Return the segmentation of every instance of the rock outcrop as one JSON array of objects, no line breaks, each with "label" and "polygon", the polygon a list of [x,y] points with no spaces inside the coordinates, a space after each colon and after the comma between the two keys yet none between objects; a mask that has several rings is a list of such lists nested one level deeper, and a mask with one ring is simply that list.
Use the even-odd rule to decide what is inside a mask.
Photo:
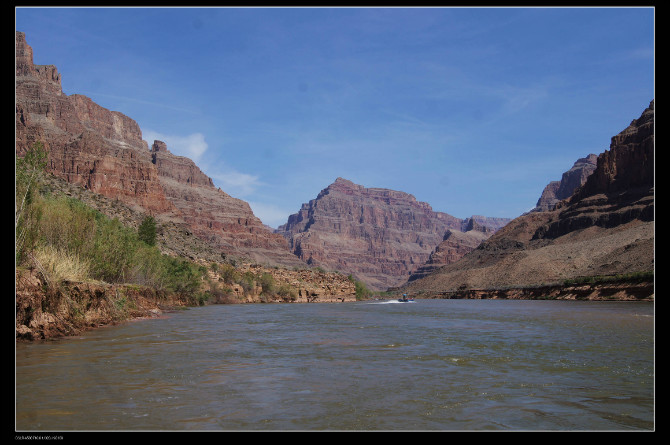
[{"label": "rock outcrop", "polygon": [[587,179],[583,186],[579,187],[570,198],[556,205],[557,213],[534,233],[534,239],[554,239],[574,231],[594,226],[606,228],[613,228],[635,220],[653,223],[654,217],[654,102],[652,101],[647,109],[623,131],[611,139],[610,149],[598,156],[596,169]]},{"label": "rock outcrop", "polygon": [[118,200],[136,210],[153,215],[162,221],[180,225],[227,255],[252,259],[257,261],[290,266],[305,264],[290,253],[286,240],[265,227],[252,211],[247,203],[232,197],[214,186],[213,182],[189,159],[171,154],[164,143],[156,141],[151,150],[143,139],[139,125],[132,119],[118,112],[105,109],[87,97],[75,94],[69,96],[62,93],[61,76],[54,65],[34,65],[32,49],[26,42],[24,33],[16,31],[16,155],[21,156],[36,142],[41,142],[49,152],[47,170],[55,176],[103,196]]},{"label": "rock outcrop", "polygon": [[587,157],[578,159],[569,171],[564,172],[560,181],[552,181],[546,186],[537,202],[536,207],[533,211],[544,211],[551,210],[560,201],[571,197],[575,190],[583,185],[596,167],[597,155],[590,153]]},{"label": "rock outcrop", "polygon": [[447,265],[420,279],[407,284],[401,290],[405,292],[431,294],[478,289],[496,289],[518,287],[541,286],[570,279],[603,275],[623,275],[654,270],[654,107],[653,100],[647,109],[623,131],[611,140],[610,149],[598,156],[596,168],[581,187],[577,188],[571,197],[558,203],[553,210],[528,213],[516,218],[456,263]]},{"label": "rock outcrop", "polygon": [[430,255],[428,261],[417,269],[409,276],[408,281],[410,282],[424,277],[443,266],[454,263],[473,250],[494,233],[494,229],[479,225],[473,218],[469,218],[470,223],[463,231],[451,230],[447,230],[443,240]]},{"label": "rock outcrop", "polygon": [[[353,275],[373,289],[380,290],[405,283],[411,273],[428,261],[432,252],[444,239],[448,231],[461,231],[468,222],[445,213],[433,211],[430,205],[416,200],[414,196],[403,192],[379,188],[367,188],[342,178],[337,178],[333,183],[319,193],[315,199],[303,205],[298,213],[289,216],[287,223],[278,229],[287,239],[293,252],[307,263]],[[494,228],[503,223],[504,219],[491,219]],[[482,221],[486,221],[486,217],[479,217]]]},{"label": "rock outcrop", "polygon": [[61,77],[54,65],[34,65],[32,50],[26,42],[24,33],[16,31],[16,153],[20,156],[36,142],[41,142],[49,152],[48,170],[59,177],[100,194],[117,199],[127,204],[138,206],[152,213],[172,213],[176,210],[166,198],[158,181],[158,173],[151,160],[147,145],[142,139],[140,128],[135,121],[118,112],[110,111],[94,103],[90,98],[80,95],[67,96],[62,92]]},{"label": "rock outcrop", "polygon": [[289,251],[288,244],[284,237],[269,230],[253,213],[248,203],[227,194],[219,188],[215,187],[212,180],[201,171],[191,159],[170,153],[165,143],[161,141],[154,141],[151,151],[151,158],[158,171],[158,178],[167,198],[178,210],[195,235],[220,249],[227,254],[238,257],[245,257],[261,263],[289,266],[304,266],[305,264]]}]

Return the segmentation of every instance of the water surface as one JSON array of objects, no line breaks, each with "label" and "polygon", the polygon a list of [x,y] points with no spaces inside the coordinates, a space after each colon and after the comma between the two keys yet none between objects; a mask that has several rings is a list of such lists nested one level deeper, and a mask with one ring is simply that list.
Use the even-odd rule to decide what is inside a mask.
[{"label": "water surface", "polygon": [[493,300],[419,300],[413,303],[373,302],[325,304],[212,305],[172,314],[168,318],[138,321],[96,330],[71,339],[16,345],[16,429],[21,431],[176,430],[652,430],[654,425],[654,303],[636,302],[517,301]]}]

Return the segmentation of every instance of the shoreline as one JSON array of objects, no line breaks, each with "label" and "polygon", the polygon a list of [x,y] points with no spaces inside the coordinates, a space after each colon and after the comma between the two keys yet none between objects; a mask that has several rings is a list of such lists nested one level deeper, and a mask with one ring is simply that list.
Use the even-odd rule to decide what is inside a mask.
[{"label": "shoreline", "polygon": [[530,287],[513,287],[501,289],[464,289],[435,292],[427,292],[418,293],[414,298],[423,299],[496,299],[539,300],[568,300],[591,301],[641,301],[654,302],[655,287],[653,282],[643,282],[639,283],[616,283],[565,285],[561,284],[534,286]]},{"label": "shoreline", "polygon": [[[35,271],[16,269],[15,278],[16,303],[15,324],[16,341],[28,342],[71,337],[92,329],[117,325],[124,322],[165,317],[167,313],[175,312],[198,306],[184,296],[168,294],[149,287],[128,284],[87,283],[65,282],[50,286],[45,283]],[[540,300],[615,301],[654,301],[654,282],[649,282],[635,283],[608,283],[604,284],[552,285],[499,289],[468,289],[434,292],[423,292],[412,296],[416,299],[485,299]],[[295,298],[264,300],[253,298],[227,304],[276,304],[342,303],[358,301],[350,296],[334,295],[321,295],[317,298]],[[208,304],[226,304],[212,302]]]},{"label": "shoreline", "polygon": [[[65,281],[50,285],[46,283],[37,271],[26,269],[15,269],[15,341],[28,342],[72,337],[92,329],[116,325],[126,322],[165,317],[167,313],[173,313],[199,306],[186,296],[166,293],[150,287],[133,284],[117,284]],[[258,295],[225,303],[215,301],[204,304],[272,304],[337,303],[356,301],[355,296],[347,295],[305,295],[294,298],[280,297],[261,299]]]}]

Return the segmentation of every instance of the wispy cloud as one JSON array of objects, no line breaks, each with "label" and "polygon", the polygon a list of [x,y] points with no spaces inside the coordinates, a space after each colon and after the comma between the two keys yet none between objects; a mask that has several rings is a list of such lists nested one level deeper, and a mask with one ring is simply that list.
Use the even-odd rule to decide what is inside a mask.
[{"label": "wispy cloud", "polygon": [[286,223],[290,214],[294,212],[282,209],[274,204],[267,204],[254,201],[250,201],[248,202],[254,213],[263,223],[274,228]]},{"label": "wispy cloud", "polygon": [[87,91],[83,91],[82,94],[93,97],[104,97],[130,102],[136,103],[144,105],[148,105],[154,108],[160,108],[183,112],[196,115],[201,114],[200,112],[195,110],[181,107],[177,107],[173,105],[164,103],[139,99],[135,97],[124,96],[95,92]]},{"label": "wispy cloud", "polygon": [[202,157],[208,151],[208,144],[203,133],[193,133],[185,136],[179,135],[168,135],[151,130],[143,131],[143,138],[151,145],[155,139],[165,142],[169,151],[175,155],[187,157],[195,162],[206,174],[210,176],[217,186],[232,196],[239,197],[245,197],[254,193],[264,184],[259,181],[259,176],[241,172],[217,162],[208,162]]},{"label": "wispy cloud", "polygon": [[151,145],[155,139],[166,143],[169,151],[174,154],[187,157],[195,162],[199,161],[203,154],[207,151],[208,147],[205,137],[202,133],[193,133],[187,136],[173,135],[167,135],[150,130],[143,132],[144,139]]},{"label": "wispy cloud", "polygon": [[240,172],[230,169],[226,169],[221,172],[211,174],[213,181],[227,193],[233,196],[240,197],[248,196],[255,192],[259,187],[263,185],[259,180],[258,176]]}]

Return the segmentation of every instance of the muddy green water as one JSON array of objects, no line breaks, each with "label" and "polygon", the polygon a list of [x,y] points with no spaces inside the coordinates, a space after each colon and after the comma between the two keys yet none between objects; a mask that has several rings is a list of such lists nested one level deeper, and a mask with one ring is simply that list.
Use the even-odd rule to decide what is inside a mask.
[{"label": "muddy green water", "polygon": [[15,427],[17,431],[184,430],[297,430],[654,430],[654,303],[639,302],[511,301],[497,300],[419,300],[413,303],[369,302],[322,304],[214,305],[171,314],[168,318],[137,321],[97,330],[66,340],[16,345]]}]

